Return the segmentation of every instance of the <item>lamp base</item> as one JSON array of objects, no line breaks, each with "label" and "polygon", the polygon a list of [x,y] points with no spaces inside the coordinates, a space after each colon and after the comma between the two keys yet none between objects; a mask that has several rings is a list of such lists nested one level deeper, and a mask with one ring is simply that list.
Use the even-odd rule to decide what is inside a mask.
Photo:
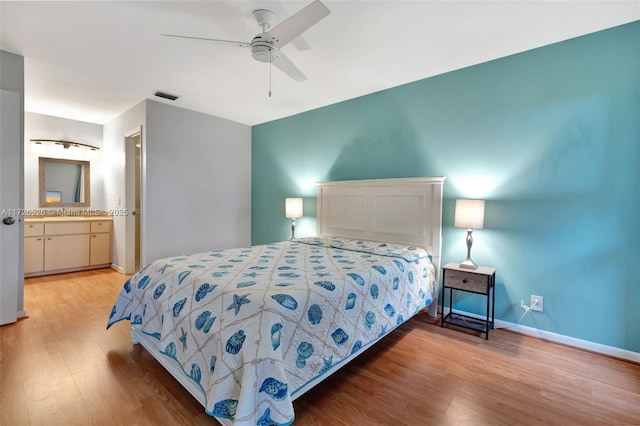
[{"label": "lamp base", "polygon": [[478,268],[478,265],[473,262],[470,258],[467,258],[466,260],[459,264],[459,267],[465,269],[469,269],[474,270]]},{"label": "lamp base", "polygon": [[465,269],[469,269],[474,270],[478,268],[478,265],[472,264],[474,265],[469,265],[464,263],[460,263],[459,266],[461,268]]}]

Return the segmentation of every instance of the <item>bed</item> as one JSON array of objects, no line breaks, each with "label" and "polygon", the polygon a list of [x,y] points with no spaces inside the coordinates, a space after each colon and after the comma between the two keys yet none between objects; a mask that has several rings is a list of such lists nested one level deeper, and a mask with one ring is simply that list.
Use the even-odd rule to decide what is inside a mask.
[{"label": "bed", "polygon": [[443,177],[330,182],[317,185],[317,236],[257,246],[160,259],[147,266],[125,283],[108,320],[108,327],[122,320],[130,320],[132,341],[142,345],[223,425],[289,425],[295,418],[292,401],[336,371],[421,310],[428,309],[430,315],[436,316],[438,292],[437,274],[440,264]]}]

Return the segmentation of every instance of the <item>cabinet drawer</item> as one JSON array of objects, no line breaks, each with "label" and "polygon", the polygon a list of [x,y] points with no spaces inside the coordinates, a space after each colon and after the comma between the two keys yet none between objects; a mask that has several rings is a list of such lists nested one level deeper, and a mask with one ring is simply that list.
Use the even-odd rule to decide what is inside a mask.
[{"label": "cabinet drawer", "polygon": [[90,222],[57,222],[55,223],[45,223],[45,233],[47,236],[52,235],[81,234],[88,234],[90,231]]},{"label": "cabinet drawer", "polygon": [[444,285],[451,288],[469,291],[484,294],[488,294],[489,288],[489,281],[486,275],[477,274],[466,272],[451,270],[446,270],[444,278]]},{"label": "cabinet drawer", "polygon": [[105,233],[110,232],[111,226],[111,222],[109,221],[92,221],[90,227],[90,228],[91,233]]},{"label": "cabinet drawer", "polygon": [[42,223],[25,223],[24,230],[24,236],[27,237],[38,236],[42,236],[44,232],[44,224]]}]

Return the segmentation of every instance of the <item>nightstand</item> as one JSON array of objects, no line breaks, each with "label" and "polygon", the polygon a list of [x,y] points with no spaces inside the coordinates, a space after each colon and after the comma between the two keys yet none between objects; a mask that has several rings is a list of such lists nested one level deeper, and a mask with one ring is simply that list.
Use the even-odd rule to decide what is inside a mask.
[{"label": "nightstand", "polygon": [[[495,268],[480,266],[476,269],[459,268],[459,263],[451,262],[443,267],[443,293],[441,301],[441,328],[446,323],[478,331],[485,333],[486,340],[489,340],[489,331],[494,328],[495,304]],[[486,297],[486,320],[452,312],[453,300],[453,290],[463,291],[487,296]],[[449,312],[444,316],[444,295],[447,289],[449,289]]]}]

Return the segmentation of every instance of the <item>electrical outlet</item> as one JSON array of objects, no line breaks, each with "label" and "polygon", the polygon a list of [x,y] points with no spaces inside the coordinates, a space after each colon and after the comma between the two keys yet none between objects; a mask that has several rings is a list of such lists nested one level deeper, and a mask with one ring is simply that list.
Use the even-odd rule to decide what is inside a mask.
[{"label": "electrical outlet", "polygon": [[543,310],[543,296],[531,295],[530,298],[530,309],[533,311],[537,311],[542,312]]}]

